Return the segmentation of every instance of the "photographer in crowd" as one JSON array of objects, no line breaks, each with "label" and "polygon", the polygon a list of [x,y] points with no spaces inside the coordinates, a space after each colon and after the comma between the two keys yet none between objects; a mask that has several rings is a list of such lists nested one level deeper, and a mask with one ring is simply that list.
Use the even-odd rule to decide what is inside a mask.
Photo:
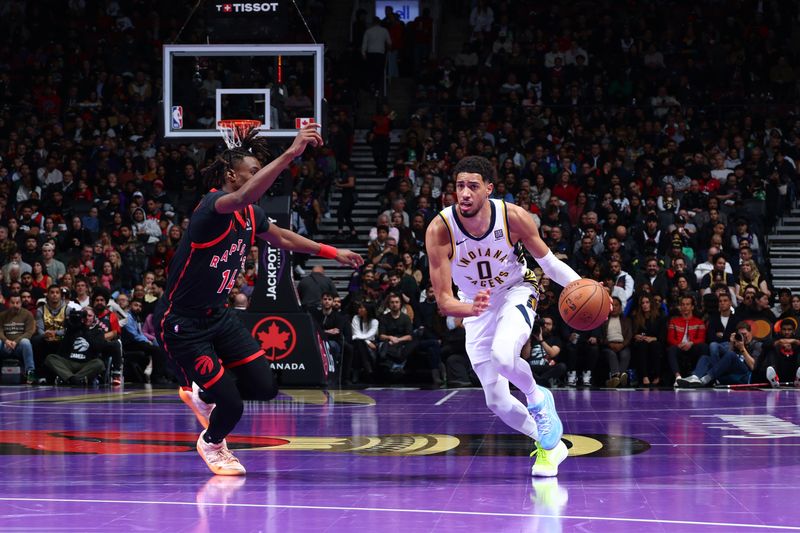
[{"label": "photographer in crowd", "polygon": [[714,385],[715,381],[724,384],[741,384],[748,383],[762,351],[762,343],[753,339],[750,323],[742,321],[737,324],[737,331],[731,335],[727,350],[721,351],[721,355],[714,357],[705,354],[700,358],[696,367],[690,376],[677,379],[677,386],[683,388],[694,388]]},{"label": "photographer in crowd", "polygon": [[49,354],[45,360],[45,365],[57,375],[56,384],[65,383],[75,386],[87,385],[93,378],[105,371],[105,365],[100,357],[108,341],[104,340],[104,333],[102,329],[96,327],[96,316],[92,306],[81,310],[70,310],[65,323],[65,333],[62,339],[57,353]]},{"label": "photographer in crowd", "polygon": [[532,333],[521,351],[521,355],[530,365],[537,383],[550,387],[558,386],[567,372],[566,364],[556,361],[562,350],[558,338],[553,332],[554,324],[552,317],[546,316],[537,320],[532,329]]}]

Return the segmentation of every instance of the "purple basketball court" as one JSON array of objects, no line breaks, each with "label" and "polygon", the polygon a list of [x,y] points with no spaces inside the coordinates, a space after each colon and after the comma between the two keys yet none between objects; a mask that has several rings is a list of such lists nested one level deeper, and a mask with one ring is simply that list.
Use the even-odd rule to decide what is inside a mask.
[{"label": "purple basketball court", "polygon": [[250,473],[244,478],[213,477],[193,448],[200,429],[193,415],[171,390],[94,390],[5,387],[0,388],[0,453],[5,454],[0,502],[0,531],[164,531],[169,533],[307,531],[328,532],[575,531],[731,531],[800,530],[800,507],[794,503],[800,471],[800,401],[795,391],[650,391],[558,390],[554,393],[564,424],[571,457],[562,464],[558,479],[531,479],[530,442],[512,432],[486,409],[479,389],[439,390],[370,389],[359,391],[286,390],[271,404],[248,404],[242,421],[228,441]]}]

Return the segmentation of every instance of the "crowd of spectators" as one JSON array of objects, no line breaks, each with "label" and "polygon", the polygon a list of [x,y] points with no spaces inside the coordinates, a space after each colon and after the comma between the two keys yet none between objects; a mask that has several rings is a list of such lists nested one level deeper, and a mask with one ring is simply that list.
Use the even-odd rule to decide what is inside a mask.
[{"label": "crowd of spectators", "polygon": [[[215,157],[220,143],[168,144],[159,136],[158,121],[162,88],[161,69],[162,44],[204,42],[207,32],[202,12],[194,16],[195,2],[88,0],[33,2],[11,0],[0,4],[0,308],[0,354],[20,359],[27,382],[81,385],[97,381],[118,385],[126,381],[168,385],[172,382],[165,355],[153,337],[151,313],[164,288],[166,268],[189,222],[188,218],[204,190],[199,170]],[[319,32],[324,11],[321,2],[299,2],[313,31]],[[234,297],[251,294],[257,268],[253,264],[235,280]],[[215,84],[215,70],[208,69],[199,88],[187,79],[187,85],[199,93]],[[289,85],[285,94],[297,93]]]},{"label": "crowd of spectators", "polygon": [[[415,108],[396,154],[388,154],[388,133],[399,120],[387,104],[375,115],[369,138],[380,177],[388,177],[376,223],[369,238],[367,267],[352,283],[342,309],[353,301],[353,341],[363,353],[364,325],[377,313],[376,328],[367,340],[373,363],[360,369],[370,375],[376,362],[394,374],[405,362],[431,371],[434,384],[439,382],[440,361],[454,364],[447,381],[470,382],[457,322],[422,310],[429,302],[424,232],[433,215],[455,202],[451,166],[465,155],[483,155],[493,162],[497,172],[492,196],[527,208],[553,252],[583,276],[605,283],[615,302],[609,323],[593,332],[578,332],[565,327],[555,308],[559,289],[542,277],[538,309],[544,327],[522,354],[547,384],[624,386],[629,384],[694,386],[693,375],[703,384],[762,381],[773,374],[794,382],[800,341],[774,340],[782,335],[796,339],[800,296],[772,283],[765,237],[795,202],[800,156],[800,128],[795,67],[798,51],[791,37],[798,6],[779,2],[743,2],[721,14],[715,1],[626,4],[624,11],[606,3],[547,3],[480,0],[469,5],[469,30],[456,57],[435,57],[415,69]],[[397,303],[410,319],[399,337],[394,318]],[[758,356],[745,357],[750,341],[765,343]],[[418,347],[422,339],[435,339],[437,346]],[[398,357],[396,345],[409,347]],[[383,25],[398,24],[387,16]]]},{"label": "crowd of spectators", "polygon": [[[431,56],[429,13],[407,26],[391,15],[382,21],[391,37],[390,75],[413,77],[415,112],[398,118],[388,103],[376,112],[369,138],[385,188],[370,236],[356,234],[349,214],[358,198],[357,179],[348,167],[358,89],[348,77],[357,67],[367,21],[355,28],[352,54],[329,59],[326,86],[331,112],[325,148],[309,151],[290,170],[295,189],[292,229],[318,237],[323,216],[337,211],[342,238],[368,241],[367,263],[341,295],[332,286],[303,298],[342,361],[344,382],[422,380],[459,386],[476,382],[465,354],[461,320],[440,317],[430,285],[424,246],[425,228],[438,211],[456,201],[450,168],[464,155],[486,155],[498,169],[492,196],[528,208],[553,252],[583,275],[605,283],[615,300],[610,321],[595,332],[567,330],[556,312],[558,288],[541,275],[538,311],[543,321],[522,353],[545,384],[667,385],[768,378],[792,379],[797,366],[796,320],[800,319],[800,296],[772,285],[765,237],[795,200],[800,145],[793,27],[798,7],[789,2],[741,2],[720,13],[717,1],[627,4],[622,11],[607,3],[479,2],[469,3],[469,26],[461,52],[453,57]],[[124,379],[170,382],[163,355],[153,341],[149,314],[163,290],[165,269],[204,187],[197,172],[215,155],[215,145],[163,143],[157,132],[161,44],[174,41],[188,12],[182,3],[70,0],[49,5],[11,0],[0,7],[0,272],[2,279],[3,352],[20,355],[30,382],[57,378],[78,384],[102,371],[96,363],[84,372],[58,359],[86,360],[66,347],[69,309],[88,311],[73,322],[114,383]],[[245,309],[258,271],[254,260],[232,290],[233,306]],[[407,122],[399,151],[389,154],[389,131]],[[354,189],[340,206],[330,201],[331,189]],[[299,257],[300,289],[325,272],[306,273]],[[442,25],[457,16],[455,4],[442,12]],[[204,42],[191,26],[184,42]]]}]

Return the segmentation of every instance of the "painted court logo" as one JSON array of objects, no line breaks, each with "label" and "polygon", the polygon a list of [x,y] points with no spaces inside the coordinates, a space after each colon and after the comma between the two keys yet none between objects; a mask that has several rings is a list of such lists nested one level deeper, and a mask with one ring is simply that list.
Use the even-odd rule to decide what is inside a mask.
[{"label": "painted court logo", "polygon": [[[491,445],[487,446],[485,435],[461,434],[413,434],[345,435],[343,436],[285,436],[231,435],[226,439],[231,449],[285,452],[324,452],[374,456],[419,456],[446,455],[450,456],[527,457],[530,446],[529,438],[522,435],[498,435]],[[94,430],[0,430],[0,455],[89,454],[111,455],[180,453],[194,451],[197,436],[193,433],[169,432],[145,432]],[[635,438],[618,435],[568,435],[563,437],[571,457],[609,458],[638,455],[647,451],[650,447],[648,443]]]},{"label": "painted court logo", "polygon": [[208,355],[201,355],[195,359],[195,368],[199,374],[204,376],[208,374],[212,371],[214,366],[213,361]]},{"label": "painted court logo", "polygon": [[292,353],[296,345],[297,338],[295,329],[291,323],[282,317],[276,316],[268,316],[257,323],[252,330],[251,334],[259,343],[261,347],[265,352],[267,359],[273,362],[286,358]]}]

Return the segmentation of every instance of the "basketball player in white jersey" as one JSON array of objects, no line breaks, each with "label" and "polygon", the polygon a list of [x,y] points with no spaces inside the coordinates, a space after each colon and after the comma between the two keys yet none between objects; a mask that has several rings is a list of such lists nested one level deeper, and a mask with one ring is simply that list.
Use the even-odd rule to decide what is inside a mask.
[{"label": "basketball player in white jersey", "polygon": [[[494,168],[484,157],[470,156],[459,161],[453,170],[458,203],[440,212],[431,223],[426,234],[426,249],[429,256],[431,279],[440,311],[447,316],[464,317],[467,353],[484,389],[487,406],[509,426],[535,440],[535,461],[531,471],[534,476],[556,476],[559,464],[567,457],[567,448],[561,440],[563,426],[556,412],[552,392],[536,384],[529,366],[520,356],[520,350],[531,334],[538,295],[538,279],[528,268],[515,243],[521,242],[535,258],[547,276],[562,286],[580,278],[574,270],[555,257],[540,237],[537,226],[528,212],[518,206],[489,198],[493,188]],[[528,408],[510,393],[509,381],[525,394]],[[459,299],[453,295],[451,280],[459,287]]]}]

